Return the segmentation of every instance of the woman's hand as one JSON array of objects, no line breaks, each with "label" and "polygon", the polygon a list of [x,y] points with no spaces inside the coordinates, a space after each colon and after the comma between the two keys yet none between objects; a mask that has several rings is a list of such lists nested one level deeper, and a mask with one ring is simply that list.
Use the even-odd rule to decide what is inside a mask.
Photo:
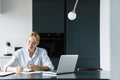
[{"label": "woman's hand", "polygon": [[19,67],[16,67],[16,72],[21,73],[19,72],[23,72],[23,68],[21,66],[17,66]]},{"label": "woman's hand", "polygon": [[28,69],[32,70],[30,71],[41,70],[49,70],[48,66],[42,66],[31,64],[33,65],[28,65]]},{"label": "woman's hand", "polygon": [[28,65],[28,70],[29,68],[32,72],[33,71],[37,70],[37,65],[31,64],[33,65]]}]

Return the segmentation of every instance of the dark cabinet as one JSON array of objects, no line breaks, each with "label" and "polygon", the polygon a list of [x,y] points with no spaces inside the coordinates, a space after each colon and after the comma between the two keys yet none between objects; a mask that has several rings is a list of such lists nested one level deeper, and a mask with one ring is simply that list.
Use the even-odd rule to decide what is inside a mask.
[{"label": "dark cabinet", "polygon": [[[100,14],[99,7],[100,9],[100,4],[99,0],[79,0],[79,2],[76,10],[77,16],[76,20],[72,21],[71,21],[67,19],[66,20],[66,50],[68,54],[79,53],[79,59],[78,63],[79,65],[77,66],[84,67],[100,67],[100,36],[99,19]],[[74,0],[67,0],[67,13],[69,12],[72,7],[70,6],[73,6]]]},{"label": "dark cabinet", "polygon": [[64,1],[62,0],[33,0],[33,30],[38,32],[41,33],[64,33]]},{"label": "dark cabinet", "polygon": [[49,58],[50,57],[59,57],[64,54],[64,48],[65,50],[64,45],[64,33],[40,33],[41,38],[40,43],[38,46],[39,47],[45,48],[47,50]]},{"label": "dark cabinet", "polygon": [[[68,12],[72,10],[75,2],[75,0],[33,0],[33,31],[37,31],[40,33],[63,33],[64,35],[64,53],[69,54],[79,54],[79,58],[78,60],[77,67],[100,67],[100,27],[99,29],[100,21],[99,23],[100,15],[100,0],[79,0],[78,5],[76,9],[77,16],[76,20],[72,21],[68,20],[67,15]],[[55,60],[53,58],[53,64]]]}]

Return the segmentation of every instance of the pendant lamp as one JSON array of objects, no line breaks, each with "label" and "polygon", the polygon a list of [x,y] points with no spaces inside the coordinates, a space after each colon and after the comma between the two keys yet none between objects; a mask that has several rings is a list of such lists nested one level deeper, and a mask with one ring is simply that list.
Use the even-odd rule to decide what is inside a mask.
[{"label": "pendant lamp", "polygon": [[75,12],[77,4],[78,4],[78,0],[76,0],[73,10],[68,13],[68,19],[71,20],[75,20],[77,16],[76,12]]}]

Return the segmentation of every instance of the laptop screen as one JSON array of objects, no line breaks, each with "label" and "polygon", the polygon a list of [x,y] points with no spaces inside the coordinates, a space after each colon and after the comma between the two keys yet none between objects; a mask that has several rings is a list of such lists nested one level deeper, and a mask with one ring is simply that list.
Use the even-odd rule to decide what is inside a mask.
[{"label": "laptop screen", "polygon": [[63,73],[74,72],[75,70],[76,65],[78,57],[78,55],[61,55],[60,59],[57,70],[57,75],[59,73]]}]

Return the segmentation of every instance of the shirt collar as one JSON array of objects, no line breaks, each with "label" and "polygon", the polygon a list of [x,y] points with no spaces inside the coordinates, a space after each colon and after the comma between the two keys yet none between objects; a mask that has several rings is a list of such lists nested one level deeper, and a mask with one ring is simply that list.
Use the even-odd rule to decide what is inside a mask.
[{"label": "shirt collar", "polygon": [[26,49],[27,55],[30,61],[31,61],[31,59],[35,57],[37,53],[37,46],[32,57],[29,56],[29,52],[27,46]]}]

